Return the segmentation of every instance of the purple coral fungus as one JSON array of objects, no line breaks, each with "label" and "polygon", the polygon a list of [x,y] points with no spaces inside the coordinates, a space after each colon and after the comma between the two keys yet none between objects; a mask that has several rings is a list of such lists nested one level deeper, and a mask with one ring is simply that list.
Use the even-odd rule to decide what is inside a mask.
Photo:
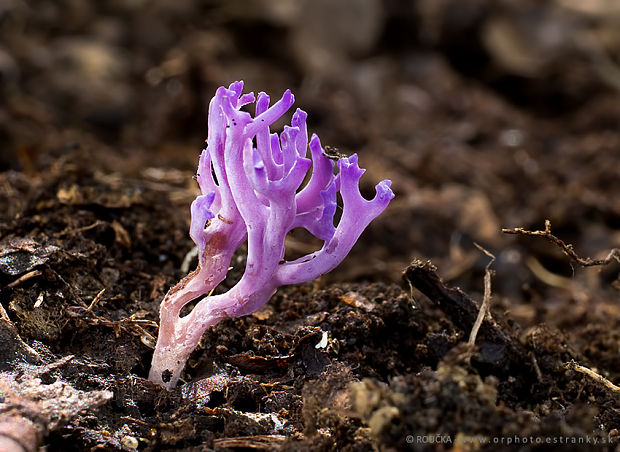
[{"label": "purple coral fungus", "polygon": [[[229,317],[237,317],[253,313],[264,306],[279,286],[310,281],[335,268],[347,255],[367,225],[385,209],[393,197],[389,180],[381,181],[376,187],[376,196],[371,200],[364,199],[359,190],[359,180],[365,171],[358,166],[356,154],[336,162],[338,172],[334,175],[334,162],[324,155],[319,139],[315,134],[308,140],[305,111],[297,109],[293,115],[291,126],[286,126],[281,134],[270,133],[269,127],[293,105],[294,97],[288,89],[271,107],[269,96],[262,92],[255,98],[254,93],[242,94],[243,82],[234,82],[228,88],[220,87],[209,105],[208,128],[208,145],[200,157],[197,178],[201,193],[191,205],[190,236],[199,249],[199,266],[169,291],[161,303],[159,335],[148,379],[170,388],[175,386],[187,359],[206,329]],[[248,251],[245,272],[239,282],[226,293],[203,297],[189,314],[180,317],[181,309],[191,301],[207,294],[225,278],[233,253],[246,239]],[[320,250],[293,261],[283,261],[286,235],[299,226],[325,242]],[[343,200],[343,212],[336,227],[334,221],[338,190]],[[255,101],[255,117],[240,108]],[[303,183],[311,167],[312,172],[307,184]],[[311,158],[306,157],[309,147]]]}]

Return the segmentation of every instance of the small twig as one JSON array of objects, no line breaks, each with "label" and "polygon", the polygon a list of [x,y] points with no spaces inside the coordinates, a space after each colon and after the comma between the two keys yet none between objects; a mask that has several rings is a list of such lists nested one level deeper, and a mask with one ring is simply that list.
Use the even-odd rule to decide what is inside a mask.
[{"label": "small twig", "polygon": [[272,450],[276,445],[281,443],[287,438],[283,435],[257,435],[255,436],[230,437],[214,439],[213,443],[215,447],[222,448],[244,448],[260,450]]},{"label": "small twig", "polygon": [[136,319],[131,317],[118,320],[114,321],[101,318],[95,318],[93,324],[95,324],[115,327],[113,326],[134,325],[142,325],[156,327],[159,325],[155,321],[146,319]]},{"label": "small twig", "polygon": [[151,334],[146,331],[143,327],[152,327],[157,328],[158,325],[156,321],[145,319],[136,319],[134,314],[126,318],[118,320],[111,320],[100,316],[93,312],[93,309],[102,297],[105,291],[105,288],[99,292],[87,307],[83,302],[83,306],[70,306],[68,309],[71,316],[79,319],[79,321],[91,325],[99,325],[113,328],[116,335],[119,336],[121,330],[126,330],[140,337],[142,342],[146,345],[150,347],[156,342]]},{"label": "small twig", "polygon": [[563,366],[567,369],[573,370],[585,374],[596,381],[602,384],[614,392],[620,393],[620,387],[616,385],[610,381],[606,378],[594,371],[586,367],[582,366],[578,364],[573,360],[570,361]]},{"label": "small twig", "polygon": [[105,223],[101,222],[103,221],[98,220],[93,223],[89,225],[73,229],[66,229],[52,235],[56,238],[71,234],[73,235],[78,233],[87,231],[95,228]]},{"label": "small twig", "polygon": [[150,427],[153,425],[149,423],[138,419],[133,418],[129,416],[121,416],[120,419],[131,422],[144,427]]},{"label": "small twig", "polygon": [[40,276],[43,273],[39,270],[34,270],[24,274],[15,280],[5,286],[8,288],[13,288],[26,281],[32,278]]},{"label": "small twig", "polygon": [[105,291],[105,288],[102,288],[100,291],[94,298],[90,304],[85,310],[88,312],[91,312],[92,310],[97,304],[101,299]]},{"label": "small twig", "polygon": [[607,265],[614,260],[620,263],[620,249],[616,248],[612,249],[608,255],[603,259],[582,258],[575,253],[573,245],[567,244],[562,240],[552,234],[550,220],[546,219],[545,222],[545,231],[530,231],[523,228],[518,228],[510,229],[504,228],[501,232],[508,234],[514,234],[532,236],[538,236],[542,237],[558,246],[562,251],[566,255],[578,264],[584,267]]},{"label": "small twig", "polygon": [[484,283],[484,290],[483,301],[476,319],[471,331],[468,343],[471,347],[475,344],[476,338],[480,327],[489,310],[491,295],[491,275],[490,266],[495,262],[495,256],[475,242],[474,244],[477,248],[491,258],[485,268]]}]

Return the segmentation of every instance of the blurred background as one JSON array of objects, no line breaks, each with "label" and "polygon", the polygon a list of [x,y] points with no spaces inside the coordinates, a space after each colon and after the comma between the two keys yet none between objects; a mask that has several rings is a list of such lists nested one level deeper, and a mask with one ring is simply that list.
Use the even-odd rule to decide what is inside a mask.
[{"label": "blurred background", "polygon": [[[291,87],[299,105],[309,113],[309,129],[342,153],[358,152],[366,172],[362,189],[369,197],[379,179],[392,178],[397,196],[386,213],[369,229],[348,260],[330,278],[339,281],[374,280],[399,282],[402,270],[413,257],[432,259],[445,279],[480,292],[486,257],[472,245],[475,241],[496,254],[494,292],[527,305],[511,307],[517,317],[551,319],[555,297],[587,312],[587,297],[617,302],[618,266],[576,275],[567,258],[545,242],[502,235],[501,228],[520,226],[542,230],[545,218],[552,220],[553,232],[572,243],[583,256],[602,257],[620,242],[620,3],[614,0],[259,0],[110,0],[105,2],[1,0],[0,5],[0,171],[4,172],[0,209],[16,213],[25,181],[43,177],[69,156],[76,156],[94,172],[190,189],[190,195],[170,196],[170,209],[184,219],[196,187],[191,178],[206,137],[206,105],[217,87],[242,78],[248,91],[266,91],[274,98]],[[184,248],[191,249],[189,238],[180,235]],[[290,245],[303,251],[305,245],[296,240]],[[610,304],[597,314],[607,316]]]}]

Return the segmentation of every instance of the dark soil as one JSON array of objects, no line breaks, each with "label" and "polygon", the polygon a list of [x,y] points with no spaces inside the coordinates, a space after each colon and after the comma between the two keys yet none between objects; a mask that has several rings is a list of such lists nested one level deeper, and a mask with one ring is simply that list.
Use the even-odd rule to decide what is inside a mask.
[{"label": "dark soil", "polygon": [[[0,13],[0,450],[373,450],[526,450],[537,448],[620,450],[620,380],[620,262],[584,267],[544,237],[502,234],[502,228],[542,229],[549,218],[553,233],[582,257],[605,258],[620,242],[620,11],[612,2],[436,1],[305,1],[295,2],[178,0],[146,2],[4,2]],[[187,273],[189,206],[198,191],[192,176],[206,135],[206,105],[217,86],[244,78],[247,89],[276,95],[291,87],[300,106],[309,112],[310,129],[343,154],[358,152],[366,170],[361,191],[370,197],[377,180],[390,177],[397,196],[386,212],[369,227],[343,265],[314,283],[280,289],[264,309],[248,317],[227,320],[207,332],[188,362],[181,385],[171,393],[146,380],[157,330],[158,305],[166,291]],[[490,259],[475,243],[496,256],[491,267],[491,306],[472,348],[467,343],[483,299],[485,270]],[[289,240],[289,256],[305,254],[317,243],[300,234]],[[243,271],[244,255],[241,249],[222,288],[231,287]]]}]

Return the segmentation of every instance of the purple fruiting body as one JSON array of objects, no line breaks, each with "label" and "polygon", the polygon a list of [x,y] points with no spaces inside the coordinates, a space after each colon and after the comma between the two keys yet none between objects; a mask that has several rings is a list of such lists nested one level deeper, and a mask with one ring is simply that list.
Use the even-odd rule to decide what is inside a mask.
[{"label": "purple fruiting body", "polygon": [[[271,107],[269,96],[262,92],[255,98],[254,93],[242,94],[243,82],[234,82],[228,88],[220,87],[210,103],[208,122],[208,146],[200,156],[197,179],[202,193],[192,202],[190,234],[199,251],[199,266],[168,292],[161,304],[159,335],[149,376],[151,380],[170,389],[175,386],[187,359],[206,329],[227,318],[251,314],[264,306],[279,286],[310,281],[334,269],[347,255],[367,225],[383,211],[394,196],[388,179],[376,185],[376,196],[371,200],[364,199],[359,192],[359,180],[365,171],[358,166],[356,154],[336,161],[337,172],[334,176],[334,162],[324,155],[319,139],[315,134],[308,140],[305,111],[297,109],[293,115],[291,126],[285,126],[282,134],[270,133],[269,127],[293,105],[294,97],[288,89]],[[245,271],[239,282],[226,293],[203,297],[189,314],[180,317],[181,309],[189,302],[207,294],[225,278],[233,253],[246,240],[248,251]],[[320,250],[293,261],[284,261],[285,237],[293,228],[303,228],[324,242]],[[335,227],[334,221],[338,190],[343,202],[342,216]],[[255,102],[255,116],[243,111],[240,107]],[[305,186],[306,175],[311,170],[311,175]],[[311,158],[306,158],[309,147]]]}]

